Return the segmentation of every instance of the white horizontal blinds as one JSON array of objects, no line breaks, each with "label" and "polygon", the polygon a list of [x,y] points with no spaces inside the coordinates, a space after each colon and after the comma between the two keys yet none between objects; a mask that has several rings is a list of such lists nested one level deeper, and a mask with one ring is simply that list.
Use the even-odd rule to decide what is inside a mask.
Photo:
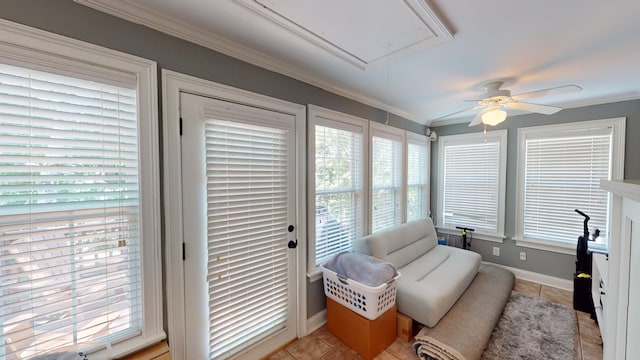
[{"label": "white horizontal blinds", "polygon": [[407,149],[407,203],[407,221],[410,221],[427,217],[427,206],[426,202],[428,189],[426,188],[427,184],[427,180],[428,152],[427,148],[428,144],[409,142]]},{"label": "white horizontal blinds", "polygon": [[500,161],[500,139],[496,135],[463,140],[453,140],[445,142],[444,149],[443,175],[444,183],[443,206],[443,225],[447,228],[454,228],[458,226],[470,227],[479,232],[490,234],[497,234],[498,230]]},{"label": "white horizontal blinds", "polygon": [[0,64],[0,348],[0,354],[18,359],[74,344],[87,344],[136,335],[141,332],[141,296],[139,201],[136,98],[135,85],[124,88]]},{"label": "white horizontal blinds", "polygon": [[288,292],[287,285],[287,221],[288,179],[288,131],[272,128],[214,119],[205,122],[207,174],[207,221],[210,340],[210,359],[225,358],[240,346],[245,347],[267,335],[266,331],[273,331],[283,328],[287,319]]},{"label": "white horizontal blinds", "polygon": [[608,192],[599,188],[600,180],[610,179],[611,159],[611,128],[603,128],[584,131],[568,131],[559,133],[535,134],[527,135],[524,180],[525,184],[523,213],[524,237],[529,239],[548,240],[575,243],[577,237],[583,233],[583,217],[575,213],[573,209],[579,209],[590,216],[589,227],[601,229],[602,234],[607,234]]},{"label": "white horizontal blinds", "polygon": [[400,205],[401,197],[402,167],[402,140],[398,137],[383,137],[374,135],[372,138],[372,209],[372,233],[401,223],[401,209]]},{"label": "white horizontal blinds", "polygon": [[353,241],[362,237],[363,233],[362,224],[362,196],[363,186],[362,163],[363,156],[362,149],[363,136],[362,128],[351,126],[344,129],[327,126],[315,125],[315,188],[316,200],[315,211],[316,265],[326,262],[335,255],[344,251],[351,251]]}]

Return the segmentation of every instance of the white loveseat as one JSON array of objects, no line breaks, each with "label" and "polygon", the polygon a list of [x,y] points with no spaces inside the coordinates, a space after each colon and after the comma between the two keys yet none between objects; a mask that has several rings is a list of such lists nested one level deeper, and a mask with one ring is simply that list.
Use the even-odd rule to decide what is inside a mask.
[{"label": "white loveseat", "polygon": [[402,275],[398,281],[397,290],[397,305],[398,311],[429,327],[435,326],[464,292],[476,275],[480,266],[481,258],[479,254],[458,248],[437,244],[437,234],[430,218],[410,222],[366,236],[354,245],[356,251],[371,255],[394,264]]}]

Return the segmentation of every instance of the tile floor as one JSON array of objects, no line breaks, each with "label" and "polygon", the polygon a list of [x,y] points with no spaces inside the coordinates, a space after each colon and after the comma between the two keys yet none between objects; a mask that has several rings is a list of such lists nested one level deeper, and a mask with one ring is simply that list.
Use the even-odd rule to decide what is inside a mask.
[{"label": "tile floor", "polygon": [[[346,360],[363,358],[335,337],[323,326],[311,334],[288,345],[284,349],[268,358],[272,360]],[[579,334],[580,352],[578,359],[587,360],[602,359],[602,351],[601,340],[598,327],[588,314],[577,311],[577,330]],[[551,302],[563,304],[572,307],[572,292],[535,283],[517,279],[513,291],[545,299]],[[373,360],[414,360],[418,359],[412,349],[412,342],[406,342],[397,338],[396,341]]]}]

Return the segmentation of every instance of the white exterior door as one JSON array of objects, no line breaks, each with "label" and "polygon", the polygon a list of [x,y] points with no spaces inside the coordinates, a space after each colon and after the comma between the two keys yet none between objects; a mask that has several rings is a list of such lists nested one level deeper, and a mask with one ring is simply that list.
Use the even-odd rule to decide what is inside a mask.
[{"label": "white exterior door", "polygon": [[255,359],[265,356],[295,338],[297,321],[296,300],[297,279],[296,270],[297,252],[296,246],[295,118],[291,115],[204,97],[182,93],[180,99],[182,123],[182,154],[183,214],[185,253],[184,259],[186,359]]}]

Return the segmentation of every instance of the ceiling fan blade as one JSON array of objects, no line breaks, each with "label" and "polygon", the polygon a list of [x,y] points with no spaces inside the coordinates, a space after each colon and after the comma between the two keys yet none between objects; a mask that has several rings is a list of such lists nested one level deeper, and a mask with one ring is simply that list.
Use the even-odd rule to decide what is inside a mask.
[{"label": "ceiling fan blade", "polygon": [[469,111],[475,110],[478,109],[485,107],[484,105],[478,105],[468,108],[455,112],[442,116],[432,120],[432,121],[436,121],[442,119],[455,115]]},{"label": "ceiling fan blade", "polygon": [[485,111],[480,111],[473,119],[469,124],[468,126],[470,127],[478,125],[482,123],[482,115],[484,112]]},{"label": "ceiling fan blade", "polygon": [[559,107],[529,103],[514,101],[503,104],[503,106],[510,109],[526,111],[527,112],[539,113],[547,115],[551,115],[563,109]]},{"label": "ceiling fan blade", "polygon": [[560,94],[583,90],[580,86],[574,85],[566,85],[563,86],[551,88],[535,91],[514,95],[511,97],[521,100],[545,96],[553,94]]}]

